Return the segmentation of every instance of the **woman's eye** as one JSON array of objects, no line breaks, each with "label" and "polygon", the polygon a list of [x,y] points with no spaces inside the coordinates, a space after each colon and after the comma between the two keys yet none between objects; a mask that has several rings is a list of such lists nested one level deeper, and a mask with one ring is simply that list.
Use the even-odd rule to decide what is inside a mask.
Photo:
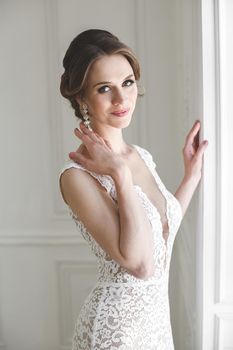
[{"label": "woman's eye", "polygon": [[133,80],[129,79],[127,80],[122,84],[125,86],[130,86],[134,84],[136,82]]},{"label": "woman's eye", "polygon": [[102,87],[98,89],[99,94],[100,93],[103,93],[109,91],[109,87],[107,86],[102,86]]},{"label": "woman's eye", "polygon": [[[110,87],[106,85],[103,86],[98,89],[99,94],[100,93],[104,93],[109,91],[110,89]],[[125,81],[124,80],[123,86],[129,87],[130,86],[134,84],[136,82],[133,80],[129,79]]]}]

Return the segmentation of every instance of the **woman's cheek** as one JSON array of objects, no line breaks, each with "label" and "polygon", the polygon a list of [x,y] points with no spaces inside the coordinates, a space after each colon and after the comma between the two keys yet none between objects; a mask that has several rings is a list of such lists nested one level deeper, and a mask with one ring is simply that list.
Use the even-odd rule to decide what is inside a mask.
[{"label": "woman's cheek", "polygon": [[90,101],[90,106],[89,104],[90,109],[90,113],[91,111],[92,113],[99,109],[100,107],[101,109],[102,103],[101,98],[98,97],[98,96],[94,96],[96,97],[94,98]]},{"label": "woman's cheek", "polygon": [[131,92],[132,99],[133,97],[136,101],[138,94],[138,89],[136,85],[134,89],[132,89],[132,94]]},{"label": "woman's cheek", "polygon": [[131,96],[131,100],[135,106],[136,102],[138,95],[137,91],[134,91]]}]

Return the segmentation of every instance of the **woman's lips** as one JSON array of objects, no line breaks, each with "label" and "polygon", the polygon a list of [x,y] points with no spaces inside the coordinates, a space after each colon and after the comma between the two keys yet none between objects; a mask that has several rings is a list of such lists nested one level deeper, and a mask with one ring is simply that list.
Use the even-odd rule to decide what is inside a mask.
[{"label": "woman's lips", "polygon": [[128,107],[128,109],[115,112],[110,113],[114,115],[120,117],[127,115],[130,109]]}]

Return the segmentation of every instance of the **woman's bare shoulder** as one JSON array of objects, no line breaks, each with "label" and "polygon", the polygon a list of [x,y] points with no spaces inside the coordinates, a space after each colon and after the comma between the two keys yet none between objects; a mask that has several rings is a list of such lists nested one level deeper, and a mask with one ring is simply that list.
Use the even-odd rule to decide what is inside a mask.
[{"label": "woman's bare shoulder", "polygon": [[99,191],[100,192],[106,191],[104,187],[87,171],[82,167],[71,166],[64,170],[60,177],[60,189],[64,200],[67,205],[67,201],[66,197],[69,197],[74,191],[78,195],[85,196],[83,195],[90,196],[93,200],[95,195],[96,196]]}]

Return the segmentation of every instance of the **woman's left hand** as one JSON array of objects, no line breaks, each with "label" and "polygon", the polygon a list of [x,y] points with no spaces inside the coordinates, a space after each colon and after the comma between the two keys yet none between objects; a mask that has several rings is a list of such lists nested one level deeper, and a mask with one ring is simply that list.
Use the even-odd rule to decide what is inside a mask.
[{"label": "woman's left hand", "polygon": [[200,180],[202,173],[201,173],[203,162],[203,156],[206,149],[208,145],[208,141],[206,140],[205,140],[200,143],[199,142],[199,136],[201,125],[200,121],[197,120],[194,124],[192,128],[189,132],[186,138],[185,144],[183,148],[183,155],[185,171],[185,178],[192,178],[197,180],[198,181]]}]

